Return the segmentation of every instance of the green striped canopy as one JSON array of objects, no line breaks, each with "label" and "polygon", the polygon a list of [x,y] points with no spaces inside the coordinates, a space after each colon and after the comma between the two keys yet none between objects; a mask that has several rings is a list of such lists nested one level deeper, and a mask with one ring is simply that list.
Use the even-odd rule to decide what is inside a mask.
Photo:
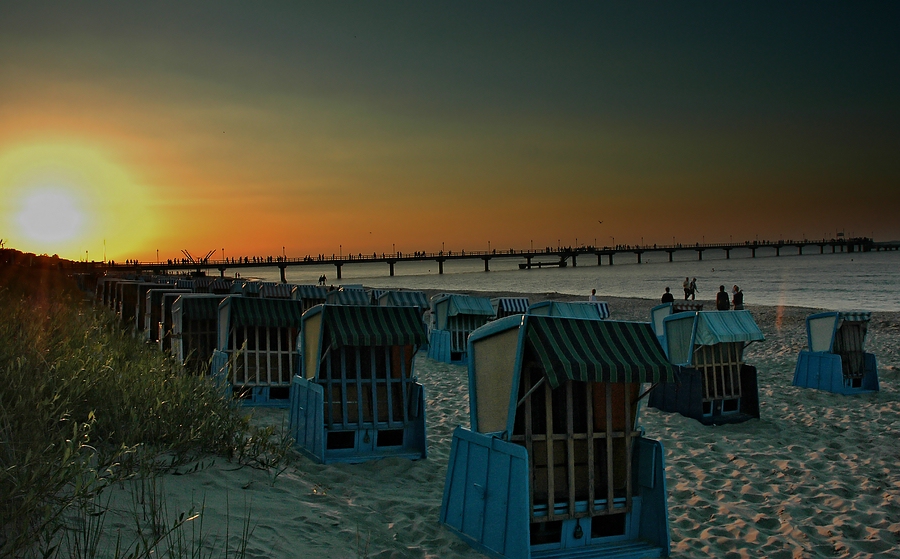
[{"label": "green striped canopy", "polygon": [[286,327],[301,327],[301,318],[304,308],[302,301],[283,299],[253,298],[243,297],[231,297],[222,302],[223,307],[228,306],[230,323],[231,327],[260,326],[281,328]]},{"label": "green striped canopy", "polygon": [[371,297],[367,292],[361,289],[341,289],[343,290],[327,292],[326,302],[330,304],[353,305],[371,305]]},{"label": "green striped canopy", "polygon": [[427,339],[420,313],[415,307],[389,307],[332,305],[326,304],[323,309],[323,326],[332,346],[385,346],[408,345],[424,345]]},{"label": "green striped canopy", "polygon": [[316,301],[325,301],[327,296],[328,291],[325,287],[314,285],[296,285],[295,289],[297,299]]},{"label": "green striped canopy", "polygon": [[218,307],[224,296],[208,294],[201,294],[201,296],[178,297],[176,301],[181,300],[180,307],[183,318],[194,320],[216,320],[218,317]]},{"label": "green striped canopy", "polygon": [[649,323],[607,321],[526,315],[525,322],[527,346],[540,362],[551,387],[556,388],[566,380],[622,383],[627,382],[673,382],[675,369],[667,360]]},{"label": "green striped canopy", "polygon": [[429,309],[429,303],[427,297],[423,291],[385,291],[377,297],[381,306],[401,306],[418,307],[421,309]]}]

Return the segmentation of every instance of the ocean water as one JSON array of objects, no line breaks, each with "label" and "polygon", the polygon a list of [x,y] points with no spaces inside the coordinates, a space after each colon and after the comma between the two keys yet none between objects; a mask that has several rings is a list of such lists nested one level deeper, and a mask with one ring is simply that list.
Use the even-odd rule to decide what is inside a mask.
[{"label": "ocean water", "polygon": [[[677,299],[683,298],[682,282],[686,276],[697,278],[699,300],[712,301],[719,285],[724,285],[729,292],[735,283],[744,291],[746,304],[779,305],[841,310],[900,311],[900,252],[838,253],[818,253],[790,254],[794,249],[784,248],[780,257],[758,249],[756,258],[751,258],[748,250],[733,250],[728,260],[722,250],[706,249],[700,262],[694,252],[680,251],[670,263],[665,253],[645,253],[641,265],[633,254],[618,253],[611,267],[604,256],[600,267],[595,256],[580,255],[577,267],[519,270],[517,257],[490,260],[490,272],[485,272],[483,261],[445,262],[443,274],[438,274],[438,264],[433,261],[402,262],[395,265],[395,275],[390,277],[388,264],[345,264],[342,268],[342,279],[338,282],[334,265],[287,267],[286,281],[297,284],[315,284],[321,274],[326,274],[329,284],[362,284],[368,287],[442,290],[448,292],[468,290],[531,293],[554,292],[588,296],[592,288],[597,289],[598,296],[633,297],[658,299],[668,285]],[[240,269],[243,278],[253,277],[268,281],[280,281],[280,273],[277,267]]]}]

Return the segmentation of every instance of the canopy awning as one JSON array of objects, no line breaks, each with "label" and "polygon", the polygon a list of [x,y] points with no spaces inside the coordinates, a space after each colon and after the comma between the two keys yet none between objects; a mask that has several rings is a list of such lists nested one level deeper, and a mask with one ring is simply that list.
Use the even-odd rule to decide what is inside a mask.
[{"label": "canopy awning", "polygon": [[868,311],[858,311],[841,311],[839,314],[839,319],[843,321],[858,322],[870,322],[872,312]]},{"label": "canopy awning", "polygon": [[229,310],[229,319],[231,327],[259,326],[280,328],[289,327],[300,327],[303,310],[303,302],[295,300],[268,298],[232,297],[222,303],[223,308],[227,306]]},{"label": "canopy awning", "polygon": [[489,298],[483,297],[477,297],[462,295],[451,294],[449,299],[448,312],[448,316],[467,315],[494,316],[494,310]]},{"label": "canopy awning", "polygon": [[492,305],[496,305],[496,313],[517,314],[524,314],[528,311],[529,301],[527,297],[501,297],[492,299]]},{"label": "canopy awning", "polygon": [[179,296],[172,305],[178,304],[183,317],[192,320],[218,320],[218,307],[224,296],[201,294],[206,296]]},{"label": "canopy awning", "polygon": [[422,291],[407,291],[385,291],[379,295],[379,303],[385,306],[398,306],[417,307],[421,309],[429,309],[429,303],[426,294]]},{"label": "canopy awning", "polygon": [[294,287],[292,284],[282,283],[274,283],[270,284],[265,284],[260,287],[259,295],[264,298],[268,298],[291,299]]},{"label": "canopy awning", "polygon": [[697,313],[697,324],[694,344],[709,346],[719,343],[763,341],[764,336],[755,322],[750,312],[745,310],[737,311],[702,311]]},{"label": "canopy awning", "polygon": [[347,290],[332,291],[327,293],[326,302],[329,304],[343,305],[366,306],[371,305],[370,295],[366,291],[358,289],[349,289]]},{"label": "canopy awning", "polygon": [[295,298],[308,301],[325,301],[328,292],[326,287],[312,285],[298,285],[294,286]]},{"label": "canopy awning", "polygon": [[607,302],[595,301],[562,302],[558,301],[543,301],[531,305],[528,310],[529,314],[538,315],[568,318],[601,320],[608,318],[610,314]]},{"label": "canopy awning", "polygon": [[424,345],[427,341],[425,330],[419,311],[413,307],[344,306],[326,304],[322,311],[323,315],[322,322],[326,335],[333,346],[383,346]]},{"label": "canopy awning", "polygon": [[541,363],[545,374],[551,387],[555,388],[566,380],[625,383],[630,382],[673,382],[675,367],[668,362],[649,323],[607,321],[526,315],[525,322],[527,345]]}]

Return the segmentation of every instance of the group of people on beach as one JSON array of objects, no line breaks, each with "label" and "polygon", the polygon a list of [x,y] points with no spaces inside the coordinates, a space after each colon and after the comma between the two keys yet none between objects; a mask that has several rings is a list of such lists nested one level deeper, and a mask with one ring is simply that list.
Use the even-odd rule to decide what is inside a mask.
[{"label": "group of people on beach", "polygon": [[[716,295],[716,306],[717,310],[744,310],[743,293],[739,286],[734,284],[730,296],[725,290],[725,285],[720,285],[719,291]],[[696,282],[696,278],[692,278],[686,277],[683,283],[684,295],[684,300],[695,300],[698,291]],[[671,292],[669,287],[665,287],[665,291],[661,298],[662,303],[674,302],[674,296]]]},{"label": "group of people on beach", "polygon": [[744,310],[743,299],[743,292],[736,283],[732,288],[730,301],[729,299],[729,295],[725,290],[725,285],[720,285],[719,291],[716,296],[716,309],[722,311],[726,311],[731,309],[736,310]]}]

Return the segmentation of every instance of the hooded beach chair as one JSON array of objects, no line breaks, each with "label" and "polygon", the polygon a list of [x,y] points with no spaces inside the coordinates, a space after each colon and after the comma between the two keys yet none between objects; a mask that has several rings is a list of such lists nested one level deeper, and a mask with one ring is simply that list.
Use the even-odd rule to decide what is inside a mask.
[{"label": "hooded beach chair", "polygon": [[218,306],[218,327],[217,350],[225,354],[225,370],[217,360],[219,369],[215,371],[230,383],[234,393],[244,405],[288,407],[291,381],[299,363],[295,340],[300,332],[303,303],[295,300],[258,297],[234,297],[226,297]]},{"label": "hooded beach chair", "polygon": [[824,312],[808,316],[806,321],[808,341],[808,349],[800,352],[793,379],[793,386],[812,388],[846,395],[877,391],[879,387],[876,358],[873,354],[864,352],[865,338],[872,313],[864,311],[852,311],[850,312]]},{"label": "hooded beach chair", "polygon": [[472,332],[494,318],[494,311],[489,298],[455,294],[438,294],[431,298],[431,326],[428,339],[429,343],[428,357],[437,361],[454,364],[465,364],[467,357],[467,337]]},{"label": "hooded beach chair", "polygon": [[302,359],[301,374],[293,378],[290,399],[290,432],[300,450],[320,462],[357,462],[391,456],[417,459],[426,457],[424,389],[414,376],[413,359],[417,350],[427,339],[418,308],[323,304],[313,307],[303,315],[299,343]]},{"label": "hooded beach chair", "polygon": [[219,303],[228,296],[208,293],[188,293],[177,296],[172,303],[171,312],[172,319],[171,338],[170,342],[172,354],[189,372],[205,375],[210,373],[210,359],[217,348],[218,324],[218,311]]},{"label": "hooded beach chair", "polygon": [[744,348],[750,343],[765,339],[748,310],[726,312],[710,311],[684,312],[666,316],[663,321],[664,334],[662,344],[670,362],[683,367],[677,373],[675,382],[661,387],[651,393],[647,405],[668,412],[677,412],[707,425],[745,421],[752,418],[759,418],[759,405],[756,367],[745,364],[743,357]]},{"label": "hooded beach chair", "polygon": [[159,342],[160,323],[162,319],[162,299],[164,294],[178,294],[189,293],[188,290],[180,289],[176,289],[174,284],[168,284],[165,286],[159,286],[148,289],[145,295],[144,324],[144,330],[143,337],[146,342],[155,343]]},{"label": "hooded beach chair", "polygon": [[637,419],[645,387],[672,381],[676,367],[668,362],[648,323],[578,319],[527,314],[500,319],[483,326],[469,336],[469,394],[471,430],[458,426],[453,435],[439,521],[473,546],[491,556],[521,559],[533,557],[615,557],[628,558],[668,556],[670,544],[663,445],[645,437]]}]

